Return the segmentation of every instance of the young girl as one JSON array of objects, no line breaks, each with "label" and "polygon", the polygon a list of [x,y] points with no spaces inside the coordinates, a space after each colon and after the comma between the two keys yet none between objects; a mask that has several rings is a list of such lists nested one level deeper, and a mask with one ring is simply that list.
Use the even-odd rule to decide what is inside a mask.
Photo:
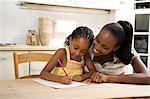
[{"label": "young girl", "polygon": [[[87,51],[90,47],[92,44],[94,36],[92,30],[86,27],[78,27],[66,38],[65,45],[67,45],[67,47],[65,48],[61,48],[56,51],[56,52],[53,56],[51,60],[50,60],[42,71],[40,75],[42,79],[58,82],[66,84],[70,84],[71,82],[71,80],[78,81],[82,81],[88,78],[92,75],[95,70],[94,66],[87,52]],[[83,73],[83,67],[85,66],[88,68],[89,72],[87,73]],[[63,69],[62,67],[63,64]]]}]

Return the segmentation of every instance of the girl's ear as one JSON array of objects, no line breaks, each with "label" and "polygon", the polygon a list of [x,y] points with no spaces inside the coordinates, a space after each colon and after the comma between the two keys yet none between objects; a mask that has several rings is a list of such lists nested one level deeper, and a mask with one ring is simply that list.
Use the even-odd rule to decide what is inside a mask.
[{"label": "girl's ear", "polygon": [[71,43],[72,42],[72,38],[70,36],[69,39],[69,47]]},{"label": "girl's ear", "polygon": [[115,52],[119,49],[120,45],[116,46],[113,50]]}]

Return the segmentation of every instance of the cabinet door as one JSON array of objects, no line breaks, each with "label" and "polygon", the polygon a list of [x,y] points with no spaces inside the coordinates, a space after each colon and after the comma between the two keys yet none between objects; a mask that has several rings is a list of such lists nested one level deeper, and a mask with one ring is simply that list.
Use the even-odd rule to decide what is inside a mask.
[{"label": "cabinet door", "polygon": [[90,6],[101,9],[106,9],[115,10],[120,8],[120,0],[76,0],[76,3],[80,3],[80,5],[89,5],[87,6],[92,7]]},{"label": "cabinet door", "polygon": [[[48,62],[30,62],[30,74],[40,74],[40,73],[47,63]],[[29,52],[36,53],[34,52],[47,53],[54,54],[56,52],[54,51],[31,51]]]},{"label": "cabinet door", "polygon": [[[0,51],[0,80],[10,80],[15,79],[14,65],[13,52],[14,51]],[[28,70],[29,64],[30,63],[24,63],[26,64],[21,64],[20,68],[19,69],[19,76],[21,76],[27,74],[29,69]],[[17,51],[17,53],[23,53],[28,52],[30,51]]]},{"label": "cabinet door", "polygon": [[14,79],[15,76],[14,75],[13,58],[13,54],[12,51],[0,51],[0,80],[7,80]]}]

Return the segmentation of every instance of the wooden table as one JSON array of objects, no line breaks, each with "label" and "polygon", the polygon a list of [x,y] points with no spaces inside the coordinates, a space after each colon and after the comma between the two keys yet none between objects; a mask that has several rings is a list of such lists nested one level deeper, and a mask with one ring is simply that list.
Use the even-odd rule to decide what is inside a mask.
[{"label": "wooden table", "polygon": [[45,86],[33,81],[33,79],[23,79],[21,80],[14,80],[0,81],[0,99],[95,99],[110,98],[129,97],[137,97],[150,96],[150,85],[140,85],[122,84],[105,83],[101,84],[92,84],[85,86],[81,86],[72,88],[60,89],[56,89]]}]

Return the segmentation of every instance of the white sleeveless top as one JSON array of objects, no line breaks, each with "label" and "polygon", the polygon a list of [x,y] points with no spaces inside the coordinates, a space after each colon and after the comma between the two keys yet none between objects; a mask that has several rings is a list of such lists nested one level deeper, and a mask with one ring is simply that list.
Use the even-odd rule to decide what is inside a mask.
[{"label": "white sleeveless top", "polygon": [[[100,63],[96,62],[94,62],[94,63],[96,70],[97,71],[101,73],[107,74],[110,75],[118,75],[125,74],[126,67],[125,69],[126,65],[125,64],[121,62],[118,58],[114,56],[114,61],[112,62],[107,62],[102,65]],[[138,57],[137,52],[133,49],[132,48],[131,52],[133,55],[132,60],[136,57]],[[93,60],[94,55],[91,53],[91,59]]]}]

